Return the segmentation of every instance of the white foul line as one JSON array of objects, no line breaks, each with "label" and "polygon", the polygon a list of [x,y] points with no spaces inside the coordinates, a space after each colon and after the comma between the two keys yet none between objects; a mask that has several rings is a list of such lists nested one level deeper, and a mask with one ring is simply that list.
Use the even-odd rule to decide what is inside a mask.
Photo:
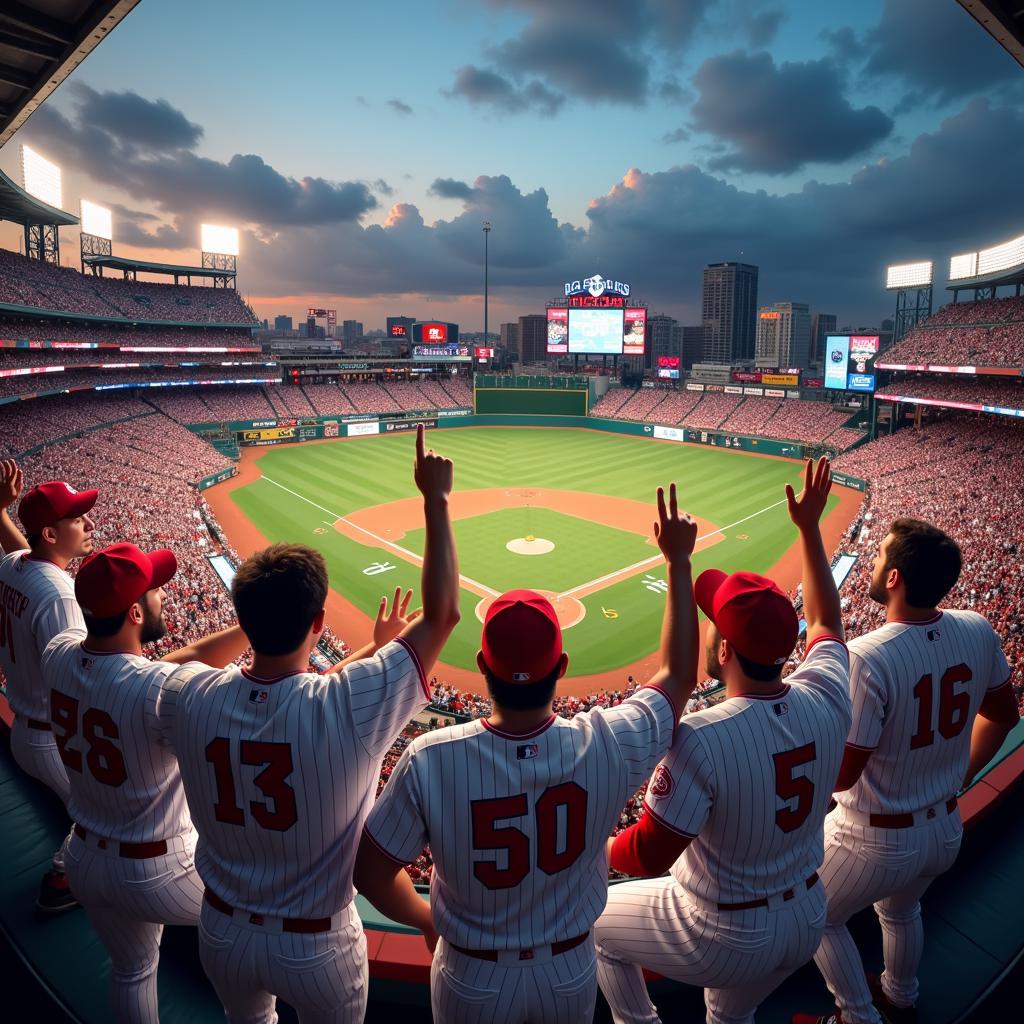
[{"label": "white foul line", "polygon": [[[396,551],[417,564],[422,564],[423,557],[356,524],[299,493],[269,477],[262,475],[261,479],[265,480],[325,513],[334,516],[334,522],[326,525],[334,526],[339,522],[372,538],[379,543]],[[484,591],[494,597],[500,596],[500,592],[466,576],[460,574],[459,579]]]},{"label": "white foul line", "polygon": [[[659,554],[617,570],[583,584],[557,595],[558,599],[568,597],[599,584],[620,576],[663,561],[663,556]],[[697,538],[695,543],[699,543],[735,527],[761,514],[787,502],[788,498],[784,498],[779,501],[743,518]]]}]

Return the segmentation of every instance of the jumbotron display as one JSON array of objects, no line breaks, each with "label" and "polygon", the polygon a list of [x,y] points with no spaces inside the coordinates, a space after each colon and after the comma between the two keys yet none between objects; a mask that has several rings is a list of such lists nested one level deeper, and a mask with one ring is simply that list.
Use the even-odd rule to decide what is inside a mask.
[{"label": "jumbotron display", "polygon": [[829,335],[826,340],[825,353],[825,385],[826,389],[871,393],[875,391],[876,376],[874,369],[874,362],[879,350],[879,335],[867,336]]},{"label": "jumbotron display", "polygon": [[562,354],[631,356],[644,355],[646,308],[556,308],[547,309],[547,353]]}]

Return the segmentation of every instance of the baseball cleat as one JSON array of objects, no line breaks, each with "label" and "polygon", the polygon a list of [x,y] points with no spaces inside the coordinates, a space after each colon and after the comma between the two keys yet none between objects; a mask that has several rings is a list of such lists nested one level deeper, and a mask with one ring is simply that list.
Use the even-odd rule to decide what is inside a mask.
[{"label": "baseball cleat", "polygon": [[80,905],[71,891],[64,873],[52,870],[44,875],[41,882],[39,894],[36,901],[36,907],[40,912],[49,914],[58,913],[76,908]]},{"label": "baseball cleat", "polygon": [[867,978],[872,997],[873,1003],[881,1016],[884,1024],[917,1024],[917,1016],[916,1007],[900,1007],[893,1004],[883,990],[879,976],[874,974],[868,974]]}]

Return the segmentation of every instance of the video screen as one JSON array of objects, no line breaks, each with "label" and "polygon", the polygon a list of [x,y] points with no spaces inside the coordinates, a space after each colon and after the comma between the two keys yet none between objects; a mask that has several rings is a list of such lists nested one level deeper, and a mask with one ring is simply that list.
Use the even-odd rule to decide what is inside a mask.
[{"label": "video screen", "polygon": [[826,338],[825,353],[825,385],[826,389],[871,393],[875,390],[876,376],[874,370],[874,362],[879,350],[879,336],[830,336]]},{"label": "video screen", "polygon": [[681,361],[680,357],[674,357],[658,356],[657,377],[664,379],[672,379],[676,380],[680,379],[680,365]]},{"label": "video screen", "polygon": [[568,354],[568,308],[548,308],[547,313],[547,353],[552,354]]},{"label": "video screen", "polygon": [[624,312],[624,327],[622,351],[623,355],[643,355],[644,351],[646,320],[646,308],[626,308]]},{"label": "video screen", "polygon": [[[568,351],[573,354],[620,355],[623,351],[624,327],[623,309],[585,309],[569,308],[568,313]],[[641,334],[641,353],[643,351]]]}]

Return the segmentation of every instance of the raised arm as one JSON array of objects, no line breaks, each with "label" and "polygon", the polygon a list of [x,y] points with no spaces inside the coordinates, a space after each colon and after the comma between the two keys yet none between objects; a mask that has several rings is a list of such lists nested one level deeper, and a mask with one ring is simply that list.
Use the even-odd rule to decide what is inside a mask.
[{"label": "raised arm", "polygon": [[0,546],[5,554],[29,548],[29,544],[10,516],[9,508],[18,497],[22,489],[23,481],[22,471],[14,460],[1,460],[0,465]]},{"label": "raised arm", "polygon": [[449,514],[448,499],[453,487],[453,462],[425,448],[423,424],[417,427],[414,479],[424,499],[425,541],[421,578],[422,614],[400,634],[415,650],[424,673],[429,674],[443,647],[459,620],[459,576],[456,548]]},{"label": "raised arm", "polygon": [[412,590],[406,591],[403,598],[401,586],[397,588],[389,611],[387,596],[382,596],[374,625],[371,642],[356,650],[347,657],[331,666],[327,671],[328,674],[337,673],[350,664],[370,657],[381,648],[401,634],[404,629],[422,613],[419,609],[411,613],[406,612],[412,595]]},{"label": "raised arm", "polygon": [[208,635],[193,643],[173,651],[162,657],[161,661],[177,664],[184,664],[193,660],[216,668],[224,668],[243,653],[249,645],[249,641],[238,625]]},{"label": "raised arm", "polygon": [[654,523],[654,533],[666,561],[668,588],[661,635],[661,667],[649,683],[663,687],[680,715],[696,684],[699,648],[696,602],[694,598],[691,559],[697,535],[697,524],[688,513],[679,514],[675,482],[669,486],[669,499],[667,509],[663,487],[657,490],[658,521]]},{"label": "raised arm", "polygon": [[830,562],[824,547],[819,524],[825,508],[832,481],[830,462],[823,456],[815,465],[812,460],[807,460],[803,488],[799,496],[795,495],[793,487],[787,484],[785,489],[790,517],[798,529],[802,556],[804,616],[807,622],[807,646],[820,636],[833,636],[843,641],[844,637],[839,595],[831,570]]}]

